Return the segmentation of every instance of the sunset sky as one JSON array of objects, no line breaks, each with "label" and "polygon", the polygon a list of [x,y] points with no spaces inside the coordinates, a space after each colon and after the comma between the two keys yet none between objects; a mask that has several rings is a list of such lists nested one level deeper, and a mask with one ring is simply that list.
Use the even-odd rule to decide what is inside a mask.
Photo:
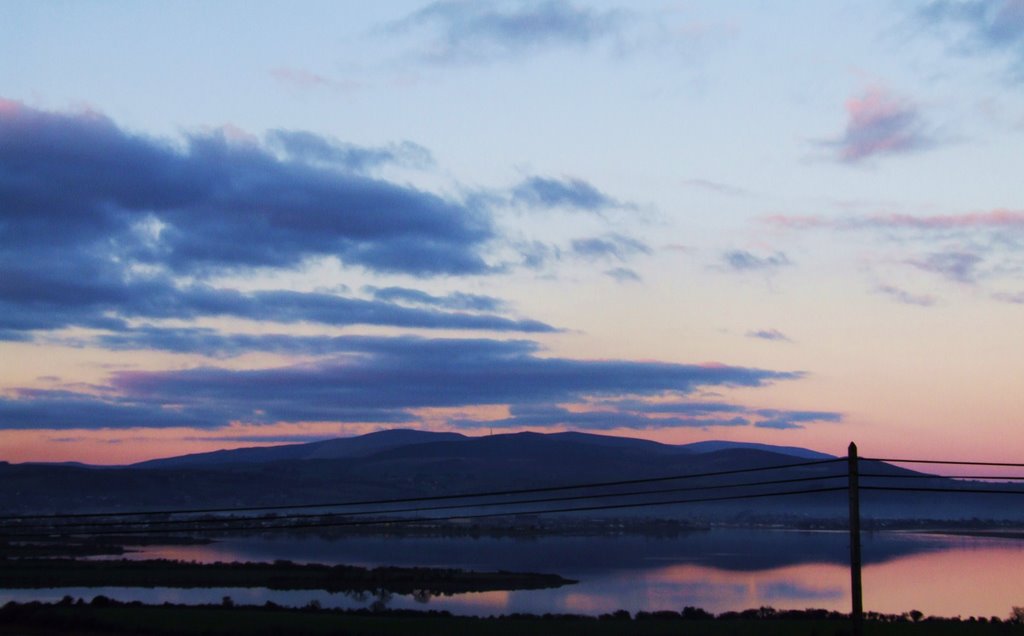
[{"label": "sunset sky", "polygon": [[381,2],[8,2],[0,10],[0,460],[117,463],[219,448],[323,439],[399,427],[466,433],[575,430],[628,435],[675,443],[721,438],[798,446],[840,454],[853,439],[865,455],[1021,461],[1024,444],[1024,0],[905,2]]}]

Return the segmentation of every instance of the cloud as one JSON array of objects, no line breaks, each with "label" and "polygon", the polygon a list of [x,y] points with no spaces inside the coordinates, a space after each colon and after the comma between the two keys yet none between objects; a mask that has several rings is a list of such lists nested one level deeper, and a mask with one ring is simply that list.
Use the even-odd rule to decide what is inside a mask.
[{"label": "cloud", "polygon": [[630,17],[626,12],[618,10],[601,11],[575,5],[564,0],[547,0],[507,3],[482,3],[469,0],[441,0],[389,25],[390,34],[427,33],[431,40],[418,56],[421,60],[432,63],[477,63],[500,59],[519,58],[526,54],[554,47],[583,47],[617,34]]},{"label": "cloud", "polygon": [[738,272],[751,271],[769,271],[792,265],[788,257],[781,251],[768,256],[758,256],[744,250],[732,250],[723,254],[723,259],[728,268]]},{"label": "cloud", "polygon": [[751,193],[747,190],[739,187],[719,182],[703,179],[683,179],[681,182],[684,186],[701,189],[719,194],[731,196],[750,196]]},{"label": "cloud", "polygon": [[573,254],[591,260],[610,259],[625,261],[635,255],[652,253],[651,247],[641,241],[616,233],[610,233],[604,236],[572,240],[571,247]]},{"label": "cloud", "polygon": [[537,208],[563,208],[595,212],[610,208],[623,206],[619,202],[600,191],[588,182],[578,179],[555,179],[533,176],[524,180],[512,189],[512,203]]},{"label": "cloud", "polygon": [[[900,253],[884,259],[885,267],[898,262],[961,284],[976,285],[1006,279],[1016,280],[1024,269],[1022,250],[1024,246],[1024,211],[1004,208],[952,214],[918,215],[899,213],[842,216],[806,215],[776,215],[763,218],[765,223],[775,228],[792,231],[865,232],[888,240]],[[926,306],[935,304],[936,299],[930,296],[912,294],[894,287],[883,285],[877,290],[905,303]]]},{"label": "cloud", "polygon": [[269,72],[270,76],[277,82],[294,88],[303,89],[326,88],[344,91],[350,91],[360,87],[359,82],[341,81],[324,76],[304,69],[288,67],[274,67]]},{"label": "cloud", "polygon": [[[264,267],[292,267],[315,257],[339,257],[343,263],[378,272],[411,274],[417,276],[484,274],[491,270],[481,254],[486,243],[496,237],[490,218],[484,211],[423,191],[349,171],[325,168],[300,159],[280,158],[253,140],[235,140],[222,131],[188,136],[181,146],[124,132],[108,119],[93,113],[65,115],[38,111],[10,101],[0,111],[0,167],[5,177],[0,186],[0,220],[11,261],[30,262],[66,258],[69,249],[80,255],[103,256],[125,263],[164,268],[179,275],[199,275]],[[286,145],[306,155],[346,150],[314,136],[286,133]],[[365,166],[368,152],[348,148],[350,160]]]},{"label": "cloud", "polygon": [[12,398],[0,397],[0,430],[179,428],[214,429],[223,428],[240,419],[257,424],[273,424],[284,412],[294,421],[318,421],[398,424],[413,421],[414,415],[395,409],[351,408],[336,404],[326,410],[313,405],[296,404],[264,410],[239,404],[218,404],[209,400],[185,405],[121,396],[101,396],[63,391],[19,390]]},{"label": "cloud", "polygon": [[548,263],[559,261],[562,256],[562,251],[558,246],[534,240],[535,241],[524,241],[516,243],[513,246],[520,255],[522,259],[522,266],[529,269],[538,270],[544,268]]},{"label": "cloud", "polygon": [[960,28],[952,36],[960,53],[971,54],[993,51],[1006,51],[1013,57],[1012,72],[1015,81],[1024,80],[1024,3],[1019,0],[935,0],[917,12],[917,17],[925,25],[932,28],[951,27]]},{"label": "cloud", "polygon": [[90,338],[71,338],[66,340],[67,344],[78,346],[94,346],[112,350],[152,350],[203,355],[218,358],[234,357],[254,352],[265,352],[288,355],[317,356],[330,356],[335,354],[351,352],[353,336],[312,336],[268,333],[254,334],[223,333],[213,329],[196,327],[170,328],[149,325],[122,330],[116,333],[98,335]]},{"label": "cloud", "polygon": [[821,229],[848,230],[918,230],[924,232],[992,230],[1024,231],[1024,210],[995,209],[993,210],[947,215],[927,215],[887,214],[834,218],[821,216],[775,215],[765,217],[765,223],[782,228],[798,230]]},{"label": "cloud", "polygon": [[809,423],[842,422],[842,415],[836,412],[763,409],[754,409],[734,404],[689,402],[647,402],[639,400],[609,400],[577,406],[571,409],[557,404],[514,405],[509,408],[510,416],[502,419],[488,420],[458,418],[448,421],[453,426],[464,429],[497,428],[539,428],[562,427],[590,430],[692,428],[708,429],[712,428],[752,426],[782,430],[802,428]]},{"label": "cloud", "polygon": [[952,281],[967,284],[975,284],[977,275],[976,268],[984,259],[976,254],[964,252],[941,252],[929,254],[924,260],[911,260],[910,264],[924,271],[938,274]]},{"label": "cloud", "polygon": [[350,144],[305,131],[273,130],[266,134],[268,145],[284,152],[289,159],[313,165],[332,166],[352,173],[364,173],[373,168],[388,164],[393,164],[416,168],[428,167],[434,165],[434,158],[427,148],[409,141],[405,141],[382,147],[363,147]]},{"label": "cloud", "polygon": [[[90,261],[49,263],[31,270],[23,267],[6,266],[0,262],[0,336],[36,330],[52,330],[74,326],[125,332],[129,330],[127,319],[194,319],[204,317],[230,317],[259,321],[285,323],[309,322],[335,326],[358,325],[376,325],[413,328],[540,332],[558,331],[553,327],[537,320],[508,318],[490,313],[471,313],[426,307],[410,307],[383,300],[369,300],[328,293],[276,290],[245,292],[195,283],[184,287],[163,276],[127,278],[116,267],[100,266]],[[486,304],[487,298],[455,294],[446,300],[437,299],[436,305]]]},{"label": "cloud", "polygon": [[755,427],[781,430],[800,429],[804,428],[805,424],[827,422],[834,423],[842,421],[842,415],[838,413],[825,411],[802,411],[767,409],[756,410],[756,414],[764,418],[755,423]]},{"label": "cloud", "polygon": [[747,337],[772,341],[778,341],[791,342],[790,338],[776,329],[767,329],[748,331],[746,334]]},{"label": "cloud", "polygon": [[594,430],[633,429],[642,430],[672,428],[698,428],[748,426],[750,421],[739,417],[725,419],[669,417],[654,418],[632,413],[609,411],[572,411],[556,405],[518,405],[510,408],[510,417],[496,420],[478,420],[462,418],[449,420],[449,424],[459,429],[505,428],[534,428],[569,427],[577,429]]},{"label": "cloud", "polygon": [[1014,304],[1024,304],[1024,292],[1009,293],[1005,292],[999,292],[992,294],[994,299]]},{"label": "cloud", "polygon": [[102,397],[65,391],[23,390],[16,391],[13,398],[0,397],[0,429],[14,430],[23,429],[126,428],[143,427],[158,428],[175,427],[202,427],[211,425],[212,418],[206,413],[192,409],[164,408],[160,406],[118,397]]},{"label": "cloud", "polygon": [[118,372],[112,385],[127,395],[171,398],[202,397],[259,401],[273,395],[287,395],[291,399],[324,405],[341,404],[351,407],[382,408],[431,407],[533,402],[584,396],[627,393],[650,394],[669,391],[685,393],[706,385],[759,386],[772,381],[801,378],[801,374],[735,367],[623,361],[593,361],[537,357],[537,345],[529,341],[506,341],[471,339],[427,339],[412,337],[352,337],[346,341],[349,354],[311,364],[250,371],[208,368],[161,372]]},{"label": "cloud", "polygon": [[207,284],[214,276],[248,274],[272,268],[294,268],[319,259],[339,258],[343,264],[378,272],[422,276],[487,274],[496,270],[483,260],[486,247],[496,236],[489,216],[480,208],[362,174],[388,162],[407,165],[431,161],[428,150],[408,142],[375,148],[360,147],[299,131],[271,131],[266,147],[253,138],[216,132],[193,135],[178,143],[126,133],[102,115],[49,113],[4,100],[0,120],[0,340],[28,340],[26,332],[74,327],[124,331],[130,319],[191,319],[220,316],[288,323],[303,321],[334,325],[362,324],[425,328],[548,331],[552,328],[537,321],[511,319],[483,312],[502,312],[497,300],[455,292],[444,298],[420,297],[416,303],[354,298],[336,294],[271,290],[247,292]]},{"label": "cloud", "polygon": [[409,336],[395,337],[348,336],[331,340],[335,354],[315,362],[272,368],[241,370],[218,367],[202,367],[172,371],[116,371],[100,395],[67,392],[21,391],[0,400],[0,428],[88,428],[154,426],[224,427],[232,422],[378,422],[409,421],[412,409],[488,405],[543,405],[622,395],[648,396],[685,395],[707,386],[759,387],[773,382],[800,379],[803,373],[717,365],[702,365],[612,360],[583,360],[538,356],[538,344],[526,340],[428,339]]},{"label": "cloud", "polygon": [[845,131],[841,137],[825,144],[836,149],[836,159],[846,163],[856,163],[878,156],[901,154],[932,147],[936,142],[925,129],[920,112],[917,107],[907,100],[894,96],[881,86],[867,88],[859,97],[852,97],[846,102],[847,120]]},{"label": "cloud", "polygon": [[476,311],[497,312],[505,311],[507,307],[505,302],[498,298],[491,296],[458,292],[453,292],[443,296],[435,296],[419,290],[394,286],[383,288],[368,287],[367,291],[371,292],[375,299],[390,302],[406,303],[416,305],[435,306],[447,309]]},{"label": "cloud", "polygon": [[880,285],[876,287],[876,291],[893,299],[901,303],[915,306],[928,307],[935,305],[937,301],[933,296],[924,294],[915,294],[898,287],[890,285]]},{"label": "cloud", "polygon": [[617,267],[604,272],[605,274],[620,283],[637,283],[642,282],[642,278],[637,272],[632,269],[623,267]]}]

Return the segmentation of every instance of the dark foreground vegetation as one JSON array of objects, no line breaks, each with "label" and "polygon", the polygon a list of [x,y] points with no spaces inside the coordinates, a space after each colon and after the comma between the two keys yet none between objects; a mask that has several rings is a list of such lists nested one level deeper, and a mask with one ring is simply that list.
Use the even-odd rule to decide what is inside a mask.
[{"label": "dark foreground vegetation", "polygon": [[504,572],[479,572],[456,569],[416,567],[386,567],[368,568],[344,565],[298,564],[287,561],[268,563],[215,563],[211,564],[166,560],[119,560],[27,559],[0,560],[0,588],[33,589],[63,587],[166,587],[189,588],[220,587],[260,587],[283,590],[320,590],[335,592],[447,595],[471,592],[553,588],[577,582],[552,574]]},{"label": "dark foreground vegetation", "polygon": [[[74,633],[89,636],[129,634],[163,636],[193,635],[214,636],[338,635],[393,636],[420,634],[519,636],[622,636],[695,635],[837,636],[851,633],[848,616],[824,610],[782,611],[766,608],[714,615],[697,608],[686,608],[681,612],[638,612],[635,616],[623,611],[596,617],[569,615],[516,615],[483,618],[454,616],[446,612],[424,612],[392,610],[322,610],[314,605],[297,610],[273,605],[236,607],[227,597],[221,605],[187,606],[166,604],[158,606],[118,602],[99,595],[88,603],[68,597],[58,603],[8,603],[0,609],[0,634],[39,636]],[[946,619],[927,617],[914,612],[897,616],[872,614],[864,625],[864,634],[882,636],[919,635],[1024,635],[1024,622],[988,618]]]}]

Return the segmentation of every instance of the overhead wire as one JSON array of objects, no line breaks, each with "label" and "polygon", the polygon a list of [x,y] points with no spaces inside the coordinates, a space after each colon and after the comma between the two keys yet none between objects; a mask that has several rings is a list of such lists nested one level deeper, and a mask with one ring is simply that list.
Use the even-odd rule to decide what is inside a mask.
[{"label": "overhead wire", "polygon": [[[699,503],[835,492],[846,490],[846,486],[827,488],[702,498],[649,502],[637,502],[568,508],[554,508],[535,510],[452,515],[440,517],[411,517],[392,519],[352,520],[282,525],[237,526],[228,528],[218,527],[197,527],[168,531],[172,533],[181,532],[195,533],[213,533],[247,531],[264,531],[346,527],[357,526],[414,524],[418,523],[505,517],[512,516],[526,516],[575,512],[584,512]],[[60,536],[86,536],[155,534],[154,529],[128,529],[119,531],[73,532],[64,533]],[[60,533],[46,534],[6,534],[6,538],[37,538]]]},{"label": "overhead wire", "polygon": [[[847,460],[846,457],[768,466],[611,481],[411,497],[333,502],[231,507],[18,515],[0,515],[0,538],[52,536],[83,536],[171,533],[208,533],[286,530],[374,525],[389,525],[563,513],[611,510],[834,492],[848,490],[847,486],[681,499],[482,513],[389,518],[385,515],[435,512],[501,506],[514,506],[669,494],[673,493],[759,487],[843,478],[848,473],[759,481],[647,490],[593,493],[512,500],[492,500],[497,497],[611,487],[723,476],[833,464]],[[352,508],[475,499],[485,500],[435,506],[414,506],[381,510],[361,510],[265,516],[252,515],[179,519],[151,519],[43,524],[13,523],[28,520],[67,520],[251,512],[324,508]],[[875,486],[859,485],[860,490],[874,491],[993,494],[1024,494],[1024,490],[981,488]],[[866,472],[859,475],[866,478],[1024,480],[1014,476],[952,476],[923,474],[897,475]],[[1019,467],[1024,464],[990,462],[863,458],[862,462],[908,463]],[[384,518],[355,520],[351,517],[370,515]],[[6,530],[33,530],[43,533],[11,533]]]},{"label": "overhead wire", "polygon": [[520,505],[596,499],[608,499],[687,492],[759,487],[846,478],[846,474],[831,475],[760,481],[649,490],[615,492],[513,500],[475,502],[437,506],[426,506],[381,510],[362,510],[338,513],[281,515],[258,517],[250,516],[232,517],[95,522],[76,522],[53,525],[41,524],[0,525],[0,533],[5,529],[43,529],[58,531],[70,528],[81,529],[87,528],[124,527],[141,525],[166,527],[170,526],[218,523],[235,524],[255,521],[272,522],[313,518],[344,517],[430,512],[457,509]]},{"label": "overhead wire", "polygon": [[0,521],[36,519],[59,519],[193,514],[243,512],[349,507],[478,498],[583,489],[619,486],[711,477],[830,464],[845,461],[845,457],[768,466],[684,474],[647,478],[571,484],[565,485],[423,496],[368,500],[251,506],[180,509],[137,510],[121,512],[116,511],[81,513],[64,513],[9,515],[0,515]]},{"label": "overhead wire", "polygon": [[971,461],[937,460],[907,459],[873,458],[865,457],[859,457],[861,461],[896,463],[929,464],[958,465],[992,466],[1007,467],[1024,467],[1024,463],[987,462]]}]

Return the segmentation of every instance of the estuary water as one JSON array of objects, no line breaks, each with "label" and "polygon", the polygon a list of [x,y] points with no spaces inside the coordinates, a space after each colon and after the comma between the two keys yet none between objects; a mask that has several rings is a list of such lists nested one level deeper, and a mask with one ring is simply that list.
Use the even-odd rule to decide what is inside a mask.
[{"label": "estuary water", "polygon": [[[66,595],[87,600],[99,594],[125,601],[207,603],[229,596],[237,603],[304,605],[314,601],[325,607],[357,608],[374,605],[395,608],[448,610],[458,614],[495,615],[518,612],[600,614],[622,609],[630,611],[678,610],[693,605],[716,613],[767,606],[783,609],[821,608],[848,611],[850,602],[849,545],[846,533],[751,529],[715,529],[670,537],[626,536],[507,538],[346,537],[240,537],[197,546],[149,546],[131,554],[128,558],[164,558],[206,562],[291,560],[332,564],[420,566],[555,573],[580,582],[557,589],[459,594],[447,597],[347,595],[315,591],[278,591],[259,588],[178,589],[166,588],[66,588],[42,590],[0,590],[0,604],[9,600],[56,600]],[[863,535],[863,586],[865,609],[894,614],[916,609],[932,616],[1008,616],[1012,606],[1024,606],[1024,541],[1019,540],[880,532]]]}]

